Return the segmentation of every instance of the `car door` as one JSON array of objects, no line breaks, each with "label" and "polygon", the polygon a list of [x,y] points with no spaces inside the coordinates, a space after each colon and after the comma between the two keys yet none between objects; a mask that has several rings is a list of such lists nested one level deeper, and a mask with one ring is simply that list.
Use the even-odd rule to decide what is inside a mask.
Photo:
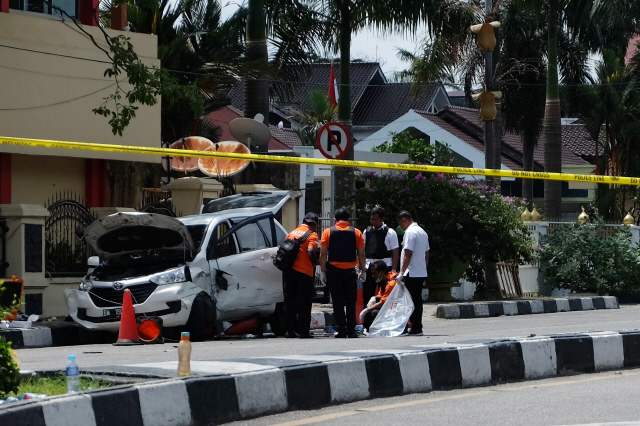
[{"label": "car door", "polygon": [[247,218],[239,218],[233,221],[218,224],[210,241],[212,246],[208,255],[210,267],[215,279],[216,307],[221,314],[219,319],[237,319],[253,313],[271,314],[276,303],[283,301],[282,274],[272,263],[272,257],[277,249],[277,240],[276,229],[272,213],[265,213]]}]

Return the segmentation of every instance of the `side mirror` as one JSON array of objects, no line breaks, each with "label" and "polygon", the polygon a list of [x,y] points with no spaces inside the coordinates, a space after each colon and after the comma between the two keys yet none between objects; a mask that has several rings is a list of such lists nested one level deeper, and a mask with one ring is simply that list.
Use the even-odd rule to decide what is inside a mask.
[{"label": "side mirror", "polygon": [[100,265],[100,260],[98,256],[92,256],[88,258],[87,264],[89,268],[94,268]]}]

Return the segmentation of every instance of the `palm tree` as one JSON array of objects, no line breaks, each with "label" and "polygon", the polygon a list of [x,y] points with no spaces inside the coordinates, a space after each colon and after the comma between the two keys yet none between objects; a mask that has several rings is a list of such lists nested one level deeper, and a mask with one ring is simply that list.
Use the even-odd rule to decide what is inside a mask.
[{"label": "palm tree", "polygon": [[[533,171],[533,156],[542,128],[544,113],[546,66],[544,62],[544,26],[538,14],[530,8],[523,8],[511,2],[506,2],[501,17],[501,49],[502,61],[498,63],[498,76],[504,96],[501,105],[504,118],[504,130],[519,134],[522,138],[523,150],[523,171]],[[522,195],[532,206],[533,194],[533,180],[522,179]]]},{"label": "palm tree", "polygon": [[[338,0],[306,0],[298,3],[309,12],[310,18],[321,28],[320,33],[331,36],[323,44],[335,52],[340,52],[340,81],[338,107],[338,119],[351,133],[351,111],[352,113],[350,86],[351,36],[365,27],[373,27],[382,33],[401,32],[414,32],[420,22],[426,22],[433,31],[448,34],[461,33],[465,28],[460,24],[465,20],[456,14],[443,15],[442,10],[443,4],[448,4],[449,0],[431,0],[426,2],[417,0],[389,1],[376,0],[370,1]],[[352,169],[340,167],[336,172],[336,178],[340,182],[338,197],[351,191],[354,184]],[[354,153],[353,144],[343,159],[352,160]]]},{"label": "palm tree", "polygon": [[295,131],[304,146],[316,146],[317,135],[322,126],[328,122],[335,120],[337,116],[337,107],[333,107],[328,96],[324,91],[317,90],[313,90],[309,92],[310,104],[310,111],[305,111],[298,109],[294,111],[292,118],[304,126],[300,129]]},{"label": "palm tree", "polygon": [[[635,74],[637,63],[633,62],[625,68],[617,51],[609,50],[604,52],[602,61],[596,65],[596,85],[582,87],[578,94],[578,115],[584,122],[590,135],[596,143],[596,152],[603,155],[596,158],[598,172],[614,176],[637,176],[640,171],[639,163],[640,155],[640,100],[637,95],[640,85],[638,78]],[[635,197],[635,188],[621,187],[613,185],[599,185],[596,200],[600,213],[608,219],[621,219],[626,213],[625,209],[626,199]]]},{"label": "palm tree", "polygon": [[[536,5],[538,9],[547,19],[548,40],[547,51],[548,70],[547,75],[547,87],[543,133],[545,140],[545,172],[561,172],[561,152],[562,148],[561,129],[561,112],[558,67],[559,62],[574,60],[570,57],[559,57],[559,44],[563,40],[558,36],[564,31],[572,42],[578,42],[587,49],[583,53],[596,53],[606,49],[615,48],[620,58],[622,46],[626,47],[631,36],[639,30],[640,6],[637,1],[623,0],[538,0],[533,2],[528,0],[528,3]],[[561,183],[557,181],[545,181],[545,212],[548,217],[560,217],[561,209]],[[567,83],[566,76],[562,76],[563,82]],[[526,0],[515,0],[521,2]]]}]

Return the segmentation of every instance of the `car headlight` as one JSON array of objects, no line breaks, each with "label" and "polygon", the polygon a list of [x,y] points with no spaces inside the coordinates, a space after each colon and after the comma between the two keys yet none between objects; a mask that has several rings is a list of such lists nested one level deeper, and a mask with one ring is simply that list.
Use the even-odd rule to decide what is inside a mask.
[{"label": "car headlight", "polygon": [[188,272],[185,266],[182,267],[163,272],[163,273],[152,276],[149,281],[158,285],[164,285],[183,282],[188,281]]},{"label": "car headlight", "polygon": [[93,285],[91,279],[86,276],[82,278],[79,288],[81,291],[88,292],[92,289]]}]

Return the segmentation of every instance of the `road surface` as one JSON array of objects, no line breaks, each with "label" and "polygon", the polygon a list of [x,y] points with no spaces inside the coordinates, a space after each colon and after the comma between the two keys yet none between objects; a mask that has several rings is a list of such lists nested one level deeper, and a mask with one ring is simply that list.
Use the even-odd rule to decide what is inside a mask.
[{"label": "road surface", "polygon": [[377,426],[401,425],[405,426],[426,424],[442,426],[483,425],[533,426],[538,425],[591,425],[596,424],[619,425],[640,425],[640,406],[636,392],[640,386],[640,369],[620,371],[540,380],[460,390],[439,391],[422,394],[413,394],[400,397],[382,398],[332,406],[318,410],[296,411],[258,418],[253,420],[230,423],[229,425],[258,426],[287,426],[308,425],[331,426],[358,425]]},{"label": "road surface", "polygon": [[[236,358],[259,357],[299,354],[310,354],[359,349],[382,349],[405,348],[418,345],[429,345],[439,343],[486,339],[578,332],[601,331],[614,331],[640,329],[640,305],[625,305],[619,309],[601,310],[486,318],[449,320],[434,318],[435,305],[425,305],[424,328],[425,335],[421,337],[338,339],[329,337],[306,340],[278,338],[252,339],[231,338],[197,343],[193,343],[192,360],[228,360]],[[64,369],[68,354],[76,354],[80,367],[124,365],[177,360],[177,341],[159,345],[131,346],[113,346],[108,344],[26,349],[17,350],[21,370],[45,370]]]}]

